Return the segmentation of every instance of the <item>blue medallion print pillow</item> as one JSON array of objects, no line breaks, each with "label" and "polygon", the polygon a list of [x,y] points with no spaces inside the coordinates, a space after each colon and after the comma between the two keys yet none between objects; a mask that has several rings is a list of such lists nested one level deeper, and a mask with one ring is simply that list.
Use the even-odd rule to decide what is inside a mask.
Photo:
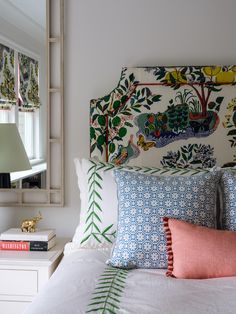
[{"label": "blue medallion print pillow", "polygon": [[216,201],[216,191],[220,176],[220,171],[214,171],[193,176],[186,177],[180,176],[172,176],[164,177],[148,175],[121,170],[115,170],[114,172],[118,190],[118,202],[119,204],[117,238],[112,253],[112,257],[106,262],[111,266],[123,268],[167,268],[166,240],[162,220],[163,217],[178,218],[182,220],[200,225],[214,228],[216,223],[215,215]]},{"label": "blue medallion print pillow", "polygon": [[236,231],[236,169],[234,170],[224,170],[221,180],[221,187],[223,204],[222,205],[222,229]]}]

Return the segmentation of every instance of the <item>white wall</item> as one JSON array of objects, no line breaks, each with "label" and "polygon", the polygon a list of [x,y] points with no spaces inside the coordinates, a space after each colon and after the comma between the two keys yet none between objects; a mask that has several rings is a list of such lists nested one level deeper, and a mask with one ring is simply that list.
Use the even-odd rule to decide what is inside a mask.
[{"label": "white wall", "polygon": [[[73,157],[87,157],[89,153],[89,134],[88,130],[89,108],[89,99],[96,97],[103,96],[117,84],[122,66],[159,65],[176,65],[235,64],[236,59],[235,22],[236,0],[177,0],[82,0],[65,0],[65,94],[65,171],[66,203],[64,208],[50,208],[41,210],[45,220],[39,226],[56,227],[58,235],[71,236],[78,221],[79,205],[79,197],[73,163]],[[0,208],[0,231],[13,226],[27,216],[36,213],[37,209]]]}]

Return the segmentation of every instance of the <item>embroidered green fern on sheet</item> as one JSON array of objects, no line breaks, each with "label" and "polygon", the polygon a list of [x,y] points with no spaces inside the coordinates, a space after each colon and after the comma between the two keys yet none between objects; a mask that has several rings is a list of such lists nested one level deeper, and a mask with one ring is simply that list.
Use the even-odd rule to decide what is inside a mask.
[{"label": "embroidered green fern on sheet", "polygon": [[109,313],[116,314],[119,309],[119,306],[123,292],[124,292],[126,280],[128,272],[127,270],[118,269],[109,267],[107,267],[102,274],[98,280],[97,286],[95,288],[92,299],[87,308],[86,313],[90,313],[95,312],[103,314]]}]

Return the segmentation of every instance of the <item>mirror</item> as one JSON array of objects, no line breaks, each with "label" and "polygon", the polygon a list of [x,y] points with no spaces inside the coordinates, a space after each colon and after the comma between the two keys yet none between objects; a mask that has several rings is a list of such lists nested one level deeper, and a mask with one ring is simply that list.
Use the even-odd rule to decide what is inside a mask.
[{"label": "mirror", "polygon": [[[15,172],[11,172],[11,189],[0,189],[0,206],[62,206],[64,202],[63,147],[63,55],[64,0],[0,0],[0,54],[3,49],[9,56],[9,69],[13,68],[14,84],[15,99],[5,102],[0,99],[0,123],[16,123],[32,167],[31,170]],[[0,84],[1,80],[1,66],[0,68]]]},{"label": "mirror", "polygon": [[[36,1],[28,0],[5,0],[0,2],[0,57],[2,61],[0,69],[1,83],[6,85],[8,90],[0,90],[1,107],[0,110],[0,122],[9,123],[16,123],[29,159],[32,169],[25,171],[11,172],[11,188],[46,188],[46,157],[47,99],[47,87],[45,77],[47,76],[46,33],[46,0],[40,0]],[[8,84],[9,78],[14,80],[14,84],[10,85],[11,97],[7,94],[9,88]],[[15,93],[14,101],[10,104],[9,102]],[[5,72],[8,67],[9,73]]]}]

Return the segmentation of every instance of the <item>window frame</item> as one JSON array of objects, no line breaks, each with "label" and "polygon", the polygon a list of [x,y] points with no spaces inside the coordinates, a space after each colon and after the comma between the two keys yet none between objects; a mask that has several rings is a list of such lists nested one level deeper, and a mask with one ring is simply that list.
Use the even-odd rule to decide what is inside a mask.
[{"label": "window frame", "polygon": [[[38,108],[36,111],[29,114],[33,114],[33,125],[34,127],[32,131],[33,152],[33,156],[28,156],[30,161],[31,165],[46,161],[46,157],[42,155],[44,142],[40,140],[40,125],[43,123],[39,120],[42,119],[42,115],[40,113]],[[18,81],[19,72],[18,53],[21,53],[37,61],[39,65],[39,81],[40,83],[41,75],[40,71],[41,67],[41,60],[40,56],[25,48],[17,44],[1,35],[0,36],[0,43],[14,50],[15,60],[15,91],[17,95],[17,101],[18,101],[19,79]],[[19,110],[18,105],[16,102],[9,111],[8,123],[16,123],[17,126],[20,133],[19,124]],[[41,100],[41,88],[39,88],[39,97]],[[0,109],[0,113],[5,110]],[[24,139],[22,139],[22,140],[24,144]]]}]

